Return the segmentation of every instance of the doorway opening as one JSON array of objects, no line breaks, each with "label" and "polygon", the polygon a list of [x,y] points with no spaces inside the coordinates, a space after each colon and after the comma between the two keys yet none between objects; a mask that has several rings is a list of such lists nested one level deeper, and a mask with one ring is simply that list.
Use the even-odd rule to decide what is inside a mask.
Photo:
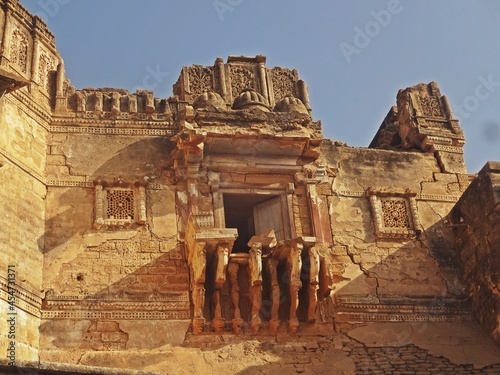
[{"label": "doorway opening", "polygon": [[264,194],[242,194],[224,193],[223,198],[225,221],[225,228],[238,228],[238,237],[234,244],[232,253],[248,253],[249,249],[247,244],[251,237],[259,233],[265,229],[273,229],[277,240],[284,240],[286,231],[285,220],[283,205],[281,196]]}]

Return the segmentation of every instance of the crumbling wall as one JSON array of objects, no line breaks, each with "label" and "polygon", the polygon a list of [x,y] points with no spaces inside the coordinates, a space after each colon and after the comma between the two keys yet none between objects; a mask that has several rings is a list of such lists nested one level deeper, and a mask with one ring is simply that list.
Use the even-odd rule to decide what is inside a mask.
[{"label": "crumbling wall", "polygon": [[[74,362],[67,354],[68,349],[95,350],[110,350],[160,347],[167,344],[181,343],[189,324],[188,272],[178,240],[176,220],[175,185],[168,168],[172,146],[167,137],[150,136],[145,129],[137,135],[110,135],[87,132],[80,134],[69,131],[50,134],[48,147],[46,177],[48,181],[46,227],[44,254],[44,313],[40,329],[41,335],[42,358],[52,361]],[[103,202],[98,192],[108,189],[129,189],[136,214],[130,221],[108,220],[105,211],[99,221],[98,213]],[[70,324],[76,318],[79,324]]]},{"label": "crumbling wall", "polygon": [[466,185],[458,183],[467,176],[454,173],[442,173],[433,153],[411,152],[352,148],[325,142],[322,148],[322,161],[336,173],[331,193],[327,196],[334,242],[330,268],[334,274],[332,287],[336,302],[336,320],[338,330],[350,329],[352,322],[364,320],[372,315],[380,320],[405,319],[398,309],[379,309],[380,305],[425,305],[420,314],[428,318],[437,313],[447,315],[457,313],[448,311],[448,304],[463,300],[463,287],[453,267],[446,263],[453,244],[450,230],[439,223],[443,220]]},{"label": "crumbling wall", "polygon": [[500,260],[499,256],[500,248],[500,162],[488,162],[479,173],[477,178],[470,185],[450,213],[449,224],[453,229],[456,246],[455,260],[459,264],[470,294],[475,317],[493,339],[500,345],[500,295],[499,291],[500,279]]}]

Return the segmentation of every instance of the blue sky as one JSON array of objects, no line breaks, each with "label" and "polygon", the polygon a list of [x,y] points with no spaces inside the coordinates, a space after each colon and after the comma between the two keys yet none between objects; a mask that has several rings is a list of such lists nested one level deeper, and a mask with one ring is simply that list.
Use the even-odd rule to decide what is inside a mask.
[{"label": "blue sky", "polygon": [[500,4],[497,0],[471,1],[394,0],[346,1],[321,0],[311,1],[287,0],[183,0],[20,0],[33,13],[42,15],[55,35],[57,47],[65,61],[68,78],[76,88],[95,87],[125,88],[132,91],[148,82],[145,78],[152,71],[159,72],[154,91],[157,97],[169,97],[182,66],[194,64],[213,65],[216,57],[263,54],[267,56],[267,66],[282,66],[298,69],[300,77],[308,83],[314,120],[322,120],[325,137],[341,141],[353,146],[367,147],[396,98],[397,90],[423,82],[436,81],[449,100],[466,136],[465,156],[469,172],[474,174],[489,160],[500,160]]}]

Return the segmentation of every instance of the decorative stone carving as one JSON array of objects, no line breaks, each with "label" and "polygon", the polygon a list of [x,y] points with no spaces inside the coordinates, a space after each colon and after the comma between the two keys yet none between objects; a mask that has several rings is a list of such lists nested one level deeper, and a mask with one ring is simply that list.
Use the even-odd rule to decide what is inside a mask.
[{"label": "decorative stone carving", "polygon": [[95,226],[97,229],[104,228],[113,228],[128,227],[134,224],[144,224],[146,217],[145,186],[131,186],[127,187],[109,186],[105,183],[97,181],[95,195],[95,213],[96,211]]},{"label": "decorative stone carving", "polygon": [[410,220],[407,206],[407,202],[405,199],[391,198],[382,198],[381,201],[382,216],[383,222],[384,227],[389,228],[410,228]]},{"label": "decorative stone carving", "polygon": [[404,191],[378,190],[374,190],[370,188],[366,191],[366,195],[369,199],[375,227],[375,234],[380,238],[395,238],[406,239],[415,238],[417,234],[417,223],[418,223],[416,202],[415,198],[416,194],[408,190]]},{"label": "decorative stone carving", "polygon": [[188,261],[190,274],[191,286],[190,284],[192,302],[193,304],[193,313],[192,330],[194,334],[202,333],[205,320],[203,316],[203,310],[205,302],[205,292],[206,264],[206,242],[201,241],[196,243],[189,253],[188,256]]},{"label": "decorative stone carving", "polygon": [[275,102],[277,103],[283,99],[288,96],[297,97],[296,80],[295,76],[289,69],[278,67],[274,67],[271,72],[272,82],[273,86],[274,98]]},{"label": "decorative stone carving", "polygon": [[47,53],[43,52],[39,56],[38,71],[38,80],[40,87],[50,93],[50,71],[54,69],[54,64],[52,60]]},{"label": "decorative stone carving", "polygon": [[300,99],[294,97],[288,96],[284,98],[276,104],[273,110],[275,112],[297,112],[308,115],[309,113],[307,109]]},{"label": "decorative stone carving", "polygon": [[268,258],[266,265],[270,280],[271,298],[272,307],[271,308],[271,318],[269,322],[269,333],[274,335],[276,332],[280,324],[279,315],[280,292],[278,278],[278,273],[277,269],[278,265],[278,259],[274,258]]},{"label": "decorative stone carving", "polygon": [[224,110],[226,109],[226,105],[224,101],[220,95],[212,91],[206,91],[201,95],[197,98],[193,104],[193,108],[198,109],[215,109]]},{"label": "decorative stone carving", "polygon": [[[186,232],[186,237],[187,257],[190,275],[193,309],[192,332],[195,334],[202,333],[205,322],[205,318],[203,314],[205,303],[205,299],[206,283],[214,293],[212,293],[211,300],[214,306],[214,317],[212,325],[217,332],[221,332],[224,322],[222,315],[220,305],[220,291],[226,280],[226,273],[228,262],[228,258],[237,235],[237,229],[228,229],[202,228],[198,227],[194,218],[190,215]],[[214,275],[214,280],[206,280],[207,271],[207,267],[213,267],[209,273]],[[214,259],[214,263],[207,263],[208,259]]]},{"label": "decorative stone carving", "polygon": [[76,93],[77,103],[77,111],[80,112],[85,112],[86,110],[86,106],[87,98],[85,92],[81,91],[79,91]]},{"label": "decorative stone carving", "polygon": [[290,333],[295,333],[298,327],[299,323],[297,316],[297,310],[299,302],[298,293],[302,285],[300,278],[302,263],[301,254],[303,249],[303,245],[298,242],[294,242],[290,248],[286,263],[290,276],[290,316],[288,324],[289,329]]},{"label": "decorative stone carving", "polygon": [[226,281],[226,277],[228,262],[228,258],[230,249],[227,244],[219,244],[215,252],[214,257],[215,272],[214,283],[214,289],[212,297],[212,301],[214,306],[214,319],[213,317],[212,325],[216,333],[220,333],[224,325],[224,320],[222,316],[220,300],[221,290],[223,286]]},{"label": "decorative stone carving", "polygon": [[243,109],[257,108],[262,110],[266,112],[270,112],[270,109],[265,98],[263,96],[252,89],[244,89],[235,99],[232,108],[236,110]]},{"label": "decorative stone carving", "polygon": [[235,334],[239,334],[241,331],[241,327],[243,323],[243,319],[241,319],[241,313],[239,305],[240,290],[239,283],[238,273],[239,269],[239,264],[236,262],[230,262],[228,266],[228,270],[230,287],[230,293],[231,303],[233,311],[232,329]]},{"label": "decorative stone carving", "polygon": [[249,280],[250,290],[249,290],[251,305],[251,329],[253,334],[256,334],[260,328],[261,320],[259,315],[262,301],[262,245],[259,243],[254,243],[249,252],[249,260],[248,264],[249,272]]},{"label": "decorative stone carving", "polygon": [[211,67],[204,67],[199,65],[195,65],[187,68],[188,73],[189,85],[189,92],[193,98],[203,94],[206,91],[213,91],[213,72]]},{"label": "decorative stone carving", "polygon": [[16,65],[20,68],[22,72],[26,73],[27,69],[28,49],[28,37],[22,32],[18,29],[15,29],[12,35],[11,42],[10,58],[10,62]]},{"label": "decorative stone carving", "polygon": [[241,66],[237,66],[231,65],[231,73],[230,77],[231,83],[231,91],[234,98],[241,93],[245,89],[255,89],[254,80],[254,76],[253,72],[249,69]]},{"label": "decorative stone carving", "polygon": [[433,96],[420,96],[419,99],[420,104],[422,109],[422,113],[424,116],[439,117],[443,117],[443,116],[440,104],[438,98]]}]

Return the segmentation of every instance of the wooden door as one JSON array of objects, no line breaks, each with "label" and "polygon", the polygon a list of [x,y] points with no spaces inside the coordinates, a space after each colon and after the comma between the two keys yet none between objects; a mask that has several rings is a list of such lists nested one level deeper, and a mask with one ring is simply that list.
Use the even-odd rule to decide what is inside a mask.
[{"label": "wooden door", "polygon": [[274,229],[277,241],[284,240],[287,234],[284,218],[284,214],[281,199],[281,197],[276,197],[259,204],[253,207],[253,211],[255,230],[256,235],[260,234],[265,229]]}]

